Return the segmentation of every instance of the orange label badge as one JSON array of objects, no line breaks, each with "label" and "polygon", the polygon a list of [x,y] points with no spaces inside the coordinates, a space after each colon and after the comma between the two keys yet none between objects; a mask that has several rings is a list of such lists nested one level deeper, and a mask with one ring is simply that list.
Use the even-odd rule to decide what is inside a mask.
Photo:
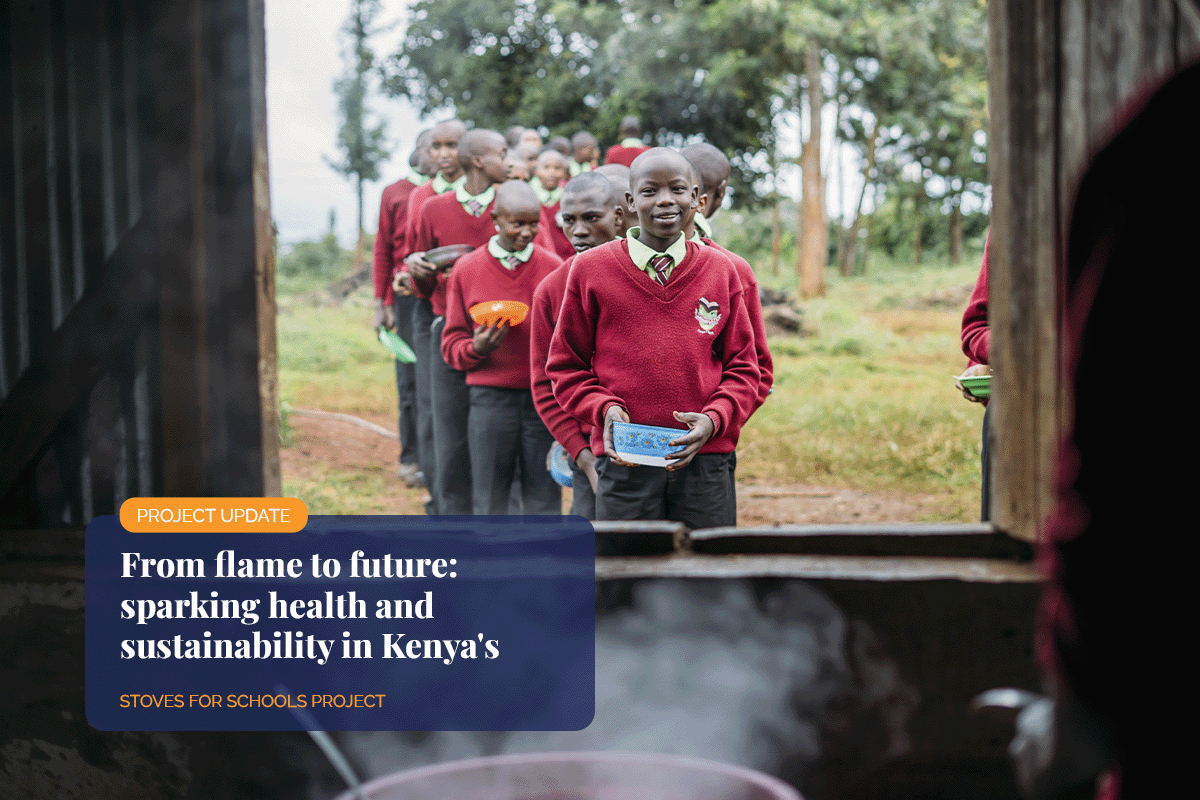
[{"label": "orange label badge", "polygon": [[120,523],[129,532],[295,532],[304,529],[308,519],[307,507],[303,501],[295,498],[197,498],[130,498],[123,503],[120,510]]}]

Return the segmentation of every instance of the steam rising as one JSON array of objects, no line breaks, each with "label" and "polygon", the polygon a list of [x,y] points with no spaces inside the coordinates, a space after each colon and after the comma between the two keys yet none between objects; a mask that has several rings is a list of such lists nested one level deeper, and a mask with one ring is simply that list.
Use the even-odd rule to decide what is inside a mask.
[{"label": "steam rising", "polygon": [[795,780],[824,755],[831,742],[851,740],[852,758],[872,762],[908,749],[906,724],[918,699],[862,623],[849,624],[837,607],[811,586],[795,580],[759,597],[750,581],[673,580],[640,581],[632,586],[632,603],[601,615],[597,621],[596,718],[590,727],[579,732],[489,733],[346,733],[340,739],[363,773],[372,777],[426,764],[495,754],[546,751],[623,750],[689,755],[749,767]]}]

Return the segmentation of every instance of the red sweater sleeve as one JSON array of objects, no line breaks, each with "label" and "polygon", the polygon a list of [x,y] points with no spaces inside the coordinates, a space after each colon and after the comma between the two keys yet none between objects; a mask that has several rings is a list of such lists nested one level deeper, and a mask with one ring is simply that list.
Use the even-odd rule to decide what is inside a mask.
[{"label": "red sweater sleeve", "polygon": [[758,394],[753,411],[761,406],[770,392],[773,382],[773,358],[767,345],[765,323],[763,318],[757,280],[752,268],[747,261],[736,254],[718,246],[734,263],[743,286],[743,300],[750,318],[755,341],[755,351],[759,374]]},{"label": "red sweater sleeve", "polygon": [[731,318],[714,346],[723,363],[722,377],[717,389],[711,394],[702,411],[706,413],[713,410],[720,418],[721,426],[714,436],[730,431],[738,432],[749,417],[758,406],[760,372],[757,363],[755,335],[744,299],[745,291],[736,295],[736,302],[731,309]]},{"label": "red sweater sleeve", "polygon": [[529,315],[531,330],[531,364],[532,392],[535,408],[555,440],[562,444],[573,460],[589,443],[579,422],[564,410],[554,398],[551,380],[546,371],[546,363],[557,317],[555,295],[562,296],[565,271],[569,269],[569,263],[565,263],[557,271],[546,278],[537,288]]},{"label": "red sweater sleeve", "polygon": [[390,297],[390,285],[393,267],[392,241],[394,232],[394,210],[389,191],[385,189],[382,197],[377,230],[373,250],[373,263],[374,295],[376,299],[386,299]]},{"label": "red sweater sleeve", "polygon": [[588,307],[581,297],[578,283],[573,280],[575,269],[568,278],[563,301],[551,340],[546,367],[546,371],[552,383],[554,397],[561,407],[583,422],[603,430],[603,413],[610,403],[626,406],[622,399],[601,385],[591,366],[592,354],[595,349],[596,309]]},{"label": "red sweater sleeve", "polygon": [[465,372],[478,367],[487,357],[476,354],[473,345],[474,323],[469,314],[463,296],[461,276],[465,270],[457,269],[451,272],[447,285],[446,312],[446,321],[441,340],[441,352],[446,363],[455,369]]},{"label": "red sweater sleeve", "polygon": [[[433,236],[431,215],[428,213],[429,203],[425,203],[417,213],[409,230],[408,235],[409,253],[424,252],[437,246]],[[432,278],[424,280],[413,278],[413,284],[417,294],[422,297],[427,299],[432,297],[441,273],[436,273]]]},{"label": "red sweater sleeve", "polygon": [[990,237],[989,231],[979,276],[963,316],[961,332],[962,349],[965,355],[974,363],[989,364],[990,330],[988,323],[988,284]]}]

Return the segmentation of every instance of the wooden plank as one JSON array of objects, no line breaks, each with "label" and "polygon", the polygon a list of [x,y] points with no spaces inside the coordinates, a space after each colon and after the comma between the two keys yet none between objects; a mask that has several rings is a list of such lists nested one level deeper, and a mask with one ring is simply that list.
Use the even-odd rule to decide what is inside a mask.
[{"label": "wooden plank", "polygon": [[10,41],[10,6],[0,6],[0,399],[6,396],[21,372],[18,345],[16,270],[16,241],[13,143],[14,121],[18,112],[13,84],[13,57]]},{"label": "wooden plank", "polygon": [[148,12],[151,22],[148,44],[150,67],[160,89],[155,96],[156,147],[154,208],[161,280],[159,284],[160,323],[159,354],[161,374],[171,377],[162,381],[159,398],[161,490],[167,496],[204,496],[208,491],[203,477],[209,472],[208,455],[203,443],[207,440],[208,372],[207,286],[203,279],[205,259],[202,209],[205,205],[206,127],[200,117],[203,107],[196,102],[202,90],[201,22],[195,1],[151,4]]},{"label": "wooden plank", "polygon": [[873,555],[1002,558],[1031,560],[1032,552],[1027,543],[1011,538],[985,523],[952,524],[885,523],[846,525],[786,525],[743,528],[716,528],[692,531],[689,537],[690,548],[693,552],[711,554],[754,553],[781,553],[839,555]]},{"label": "wooden plank", "polygon": [[998,526],[1021,539],[1032,540],[1052,500],[1050,477],[1059,434],[1058,311],[1061,302],[1055,262],[1059,247],[1058,170],[1058,20],[1056,4],[1047,0],[1011,1],[992,7],[991,62],[993,177],[993,216],[990,321],[993,333],[992,364],[997,374],[994,420],[993,517]]},{"label": "wooden plank", "polygon": [[710,556],[688,553],[677,553],[663,556],[615,557],[596,557],[596,579],[603,580],[641,578],[677,578],[718,579],[766,577],[797,578],[812,580],[841,580],[893,582],[954,580],[975,583],[1038,583],[1042,578],[1034,565],[991,559],[847,556],[829,555],[780,555]]},{"label": "wooden plank", "polygon": [[1175,24],[1176,8],[1174,0],[1143,0],[1143,29],[1146,42],[1146,64],[1149,81],[1157,84],[1176,71],[1175,60]]},{"label": "wooden plank", "polygon": [[1200,57],[1200,3],[1195,0],[1176,0],[1175,35],[1175,49],[1176,67],[1179,68]]},{"label": "wooden plank", "polygon": [[253,171],[255,258],[256,320],[258,328],[258,382],[262,437],[263,492],[266,497],[282,495],[282,481],[279,451],[280,442],[279,393],[278,385],[274,239],[273,222],[271,212],[268,154],[266,88],[265,6],[263,0],[250,0],[251,96],[253,127]]},{"label": "wooden plank", "polygon": [[1033,143],[1035,214],[1033,229],[1036,233],[1031,276],[1034,289],[1032,368],[1035,391],[1032,399],[1035,417],[1033,483],[1026,484],[1029,506],[1020,531],[1024,539],[1033,540],[1055,503],[1055,466],[1063,428],[1061,418],[1065,410],[1061,389],[1063,357],[1059,335],[1065,299],[1065,282],[1058,269],[1064,251],[1064,226],[1059,207],[1059,174],[1061,166],[1059,143],[1060,44],[1057,1],[1041,0],[1037,3],[1036,34],[1036,138]]},{"label": "wooden plank", "polygon": [[1089,0],[1088,57],[1088,69],[1086,91],[1088,114],[1087,141],[1095,143],[1107,138],[1112,126],[1112,113],[1119,101],[1118,83],[1115,77],[1119,66],[1118,49],[1120,45],[1121,6],[1117,3],[1098,2]]},{"label": "wooden plank", "polygon": [[1090,157],[1087,133],[1086,85],[1089,53],[1087,45],[1088,0],[1066,0],[1062,5],[1060,20],[1061,54],[1060,113],[1060,163],[1059,176],[1060,214],[1063,219],[1068,219],[1077,184]]},{"label": "wooden plank", "polygon": [[209,250],[213,255],[208,278],[218,300],[210,309],[220,339],[213,351],[221,357],[212,364],[213,428],[215,455],[222,467],[210,476],[216,495],[263,494],[264,426],[260,380],[260,355],[259,304],[256,280],[257,266],[253,97],[251,87],[253,78],[250,13],[248,0],[223,0],[206,4],[211,32],[206,43],[212,75],[212,92],[208,99],[212,109],[214,157],[212,168],[215,182],[209,227]]}]

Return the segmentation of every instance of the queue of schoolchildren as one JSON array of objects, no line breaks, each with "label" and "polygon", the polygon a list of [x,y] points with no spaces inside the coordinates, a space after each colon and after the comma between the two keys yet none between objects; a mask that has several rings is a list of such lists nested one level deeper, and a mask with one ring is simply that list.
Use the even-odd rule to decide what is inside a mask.
[{"label": "queue of schoolchildren", "polygon": [[[730,173],[729,160],[710,143],[691,144],[681,151],[644,145],[639,120],[630,116],[621,123],[621,141],[607,149],[601,165],[598,139],[587,131],[543,142],[537,132],[516,126],[503,132],[468,127],[458,120],[443,121],[417,137],[407,177],[384,188],[374,256],[376,327],[393,328],[416,352],[415,364],[396,362],[403,480],[429,489],[426,511],[431,514],[560,514],[562,490],[550,473],[551,451],[559,446],[570,460],[573,513],[594,520],[669,519],[695,528],[736,525],[735,466],[739,431],[772,389],[772,366],[754,273],[747,262],[714,242],[708,221],[722,205]],[[663,467],[623,460],[614,442],[614,422],[677,428]],[[487,318],[472,311],[514,300],[526,311]],[[454,259],[453,244],[466,253]]]}]

